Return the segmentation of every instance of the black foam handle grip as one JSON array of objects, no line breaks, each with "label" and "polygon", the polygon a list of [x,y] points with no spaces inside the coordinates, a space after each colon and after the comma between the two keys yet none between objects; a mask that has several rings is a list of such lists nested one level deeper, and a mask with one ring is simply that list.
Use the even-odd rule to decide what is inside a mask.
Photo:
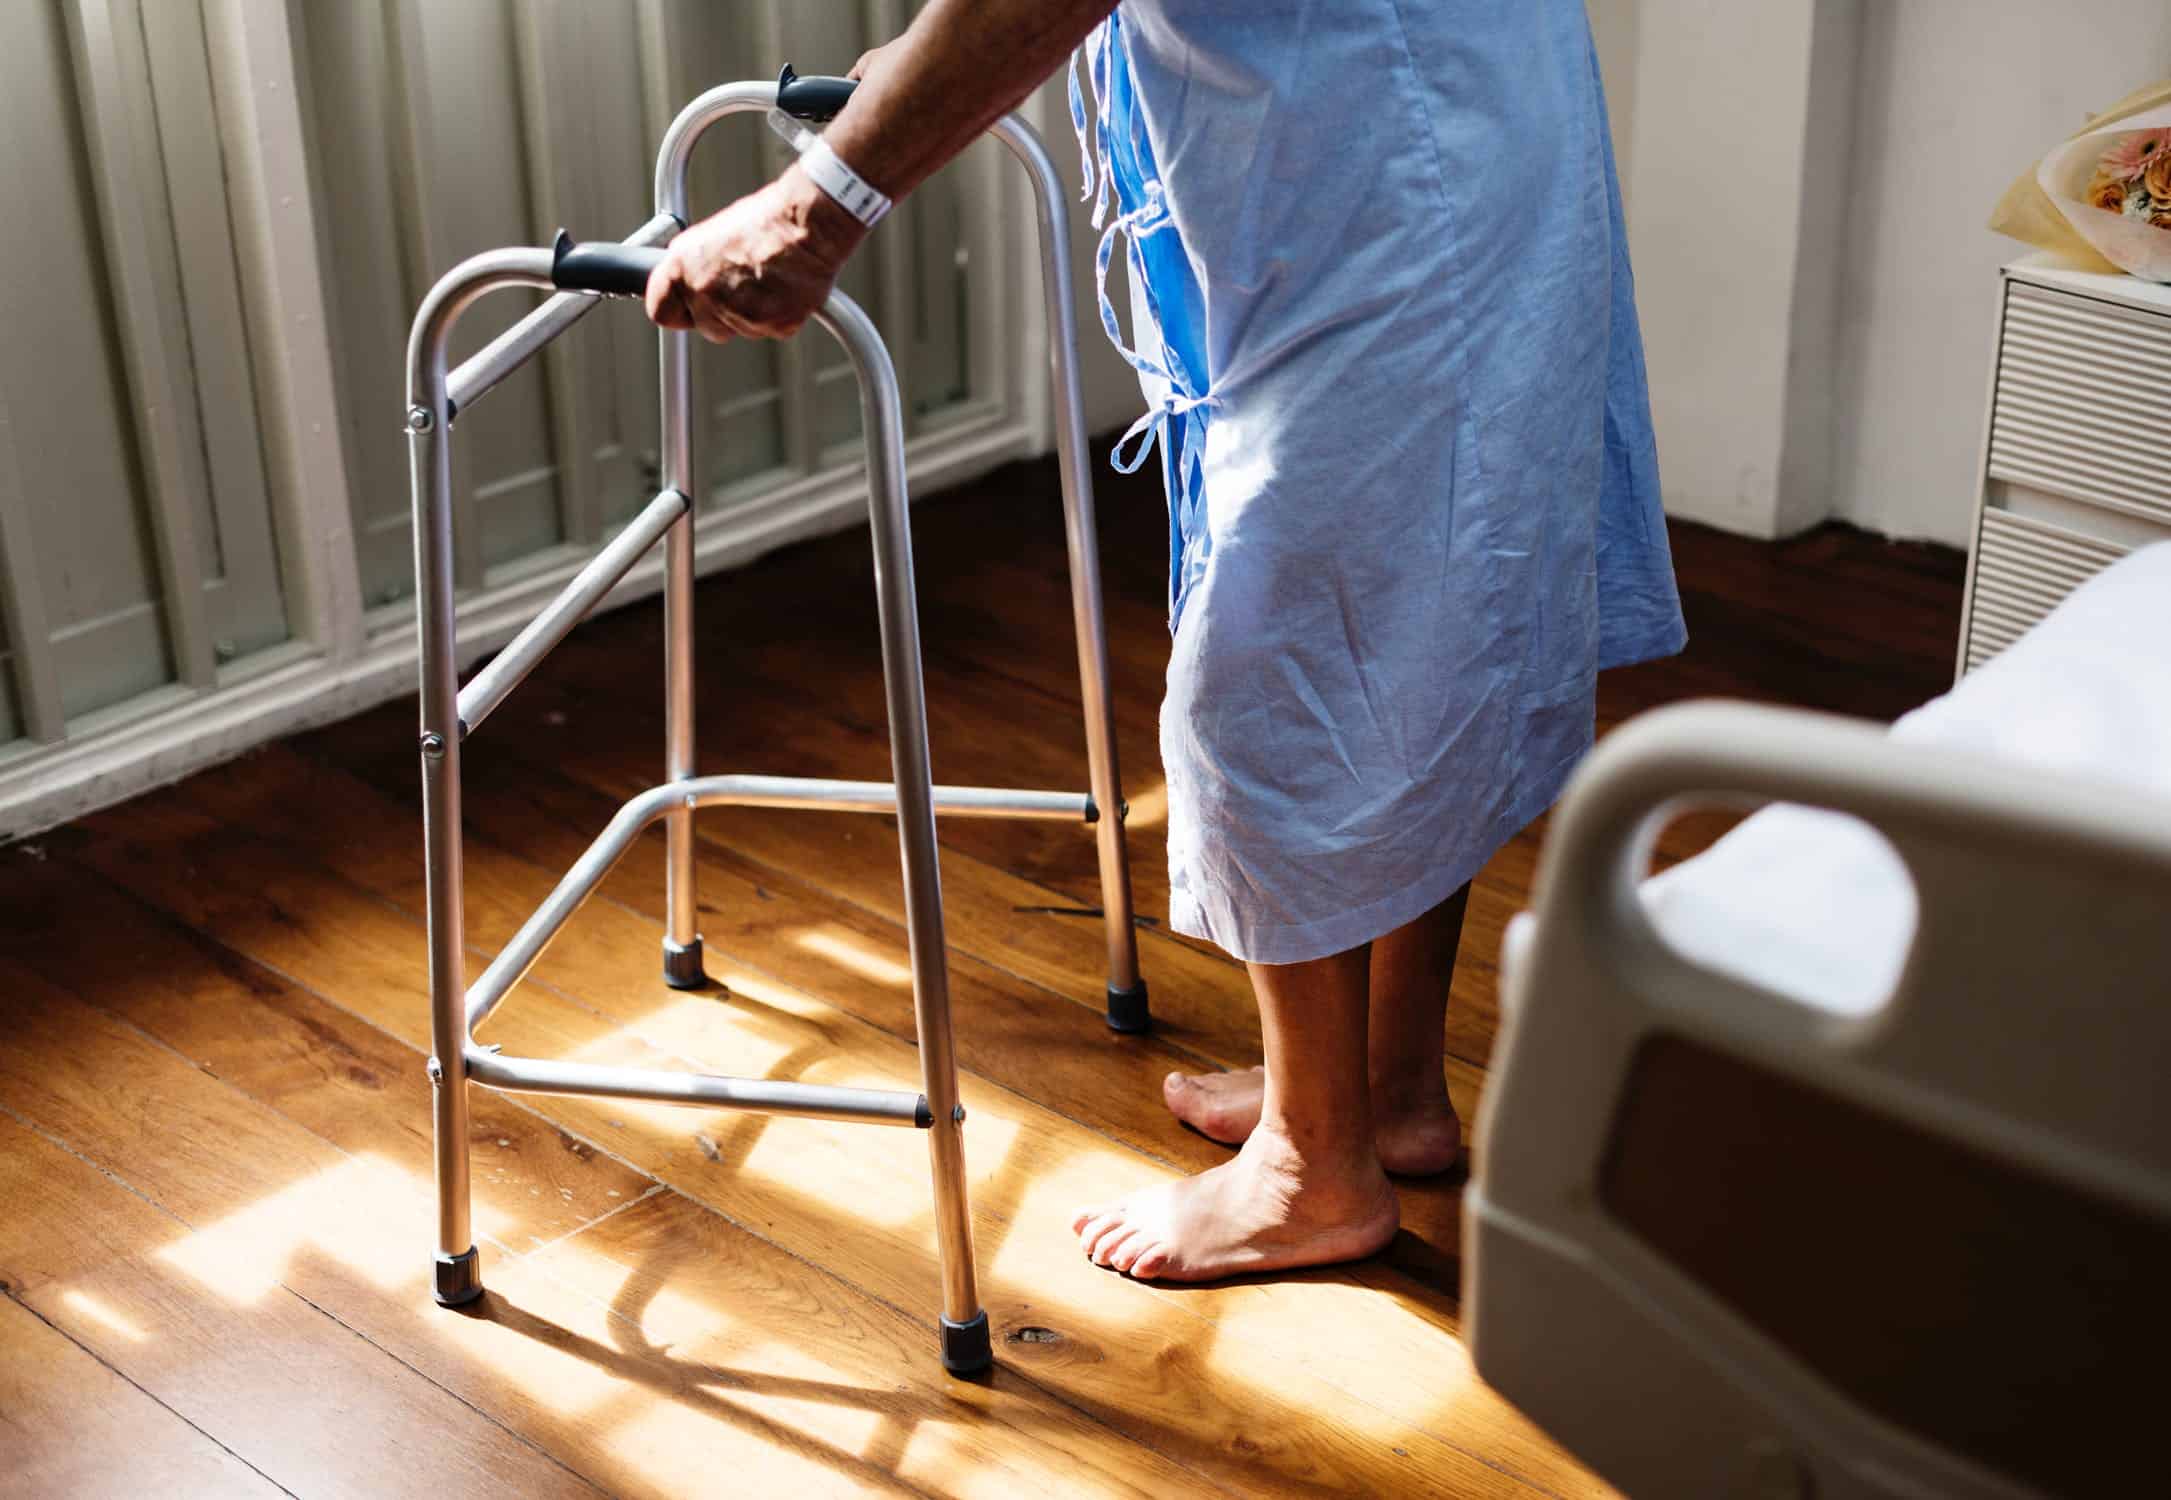
[{"label": "black foam handle grip", "polygon": [[783,113],[802,120],[820,122],[832,119],[844,108],[857,86],[856,81],[846,78],[822,76],[800,77],[787,62],[779,76],[777,106]]},{"label": "black foam handle grip", "polygon": [[610,295],[641,296],[645,291],[649,276],[665,255],[662,248],[611,242],[576,243],[561,229],[555,243],[552,270],[553,284],[560,289],[591,291]]}]

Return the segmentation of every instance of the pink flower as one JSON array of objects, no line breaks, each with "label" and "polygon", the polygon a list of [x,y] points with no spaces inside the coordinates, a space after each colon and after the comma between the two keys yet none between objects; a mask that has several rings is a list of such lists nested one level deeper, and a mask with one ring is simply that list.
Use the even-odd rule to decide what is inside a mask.
[{"label": "pink flower", "polygon": [[2171,150],[2171,132],[2157,129],[2132,133],[2111,147],[2101,158],[2099,170],[2109,177],[2121,181],[2130,181],[2141,176],[2159,154]]}]

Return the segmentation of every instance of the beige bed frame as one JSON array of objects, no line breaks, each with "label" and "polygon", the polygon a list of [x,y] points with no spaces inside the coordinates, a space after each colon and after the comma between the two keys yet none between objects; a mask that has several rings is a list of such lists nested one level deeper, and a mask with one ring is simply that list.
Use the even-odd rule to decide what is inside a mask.
[{"label": "beige bed frame", "polygon": [[[2139,1494],[2163,1482],[2158,1433],[2171,1419],[2171,914],[2171,805],[1954,751],[1892,742],[1881,727],[1793,710],[1702,703],[1654,712],[1608,737],[1577,776],[1552,829],[1534,914],[1511,928],[1502,981],[1504,1025],[1480,1119],[1474,1180],[1466,1196],[1465,1293],[1472,1350],[1480,1373],[1629,1495],[1659,1497]],[[1638,895],[1658,828],[1684,807],[1797,802],[1852,813],[1877,828],[1902,857],[1920,897],[1917,933],[1889,1005],[1867,1016],[1838,1016],[1689,962],[1661,938]]]}]

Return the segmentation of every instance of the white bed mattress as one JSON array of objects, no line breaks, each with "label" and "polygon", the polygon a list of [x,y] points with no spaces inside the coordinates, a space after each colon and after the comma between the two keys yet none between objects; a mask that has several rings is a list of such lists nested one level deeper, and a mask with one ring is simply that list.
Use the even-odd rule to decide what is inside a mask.
[{"label": "white bed mattress", "polygon": [[[1756,813],[1703,854],[1644,883],[1643,899],[1661,933],[1694,960],[1814,1006],[1849,1015],[1872,1011],[1892,993],[1915,930],[1915,896],[1907,874],[1890,845],[1858,819],[1802,807],[1781,804]],[[2055,775],[2094,779],[2155,800],[2150,816],[2171,817],[2171,543],[2136,552],[2077,591],[2035,629],[1941,697],[1901,719],[1891,732],[1900,740],[1976,752]]]}]

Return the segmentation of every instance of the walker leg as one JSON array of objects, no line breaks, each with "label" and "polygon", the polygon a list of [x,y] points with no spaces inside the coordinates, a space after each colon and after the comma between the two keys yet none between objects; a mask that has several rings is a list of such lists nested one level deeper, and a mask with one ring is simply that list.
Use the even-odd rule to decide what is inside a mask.
[{"label": "walker leg", "polygon": [[932,1126],[927,1130],[943,1291],[939,1333],[943,1365],[954,1374],[972,1374],[993,1363],[988,1321],[977,1290],[962,1134],[963,1123],[952,1030],[924,692],[906,497],[901,406],[893,367],[870,320],[848,298],[833,293],[822,316],[853,357],[861,388],[883,661],[897,806],[918,1047]]},{"label": "walker leg", "polygon": [[[433,1294],[439,1305],[458,1306],[478,1299],[483,1291],[478,1254],[470,1225],[469,1108],[464,1058],[465,1024],[459,929],[460,858],[457,843],[457,769],[445,770],[442,756],[435,759],[424,749],[426,839],[430,851],[428,889],[433,1054],[427,1066],[432,1086],[437,1208],[437,1246],[433,1269]],[[441,853],[439,833],[447,800],[454,809],[449,859]],[[432,796],[431,782],[451,783],[450,790]]]},{"label": "walker leg", "polygon": [[[666,781],[685,780],[695,775],[693,647],[694,522],[697,500],[666,534],[664,584]],[[692,809],[683,806],[668,814],[666,881],[667,932],[663,947],[664,982],[676,989],[700,989],[707,984],[697,920]],[[663,486],[697,498],[691,451],[689,334],[665,331],[660,339],[661,479]]]},{"label": "walker leg", "polygon": [[1112,1031],[1138,1035],[1151,1029],[1148,987],[1138,968],[1135,923],[1125,835],[1127,807],[1121,795],[1107,667],[1107,648],[1093,536],[1090,482],[1085,480],[1081,499],[1066,486],[1066,511],[1072,536],[1072,577],[1092,797],[1109,971],[1105,1020]]},{"label": "walker leg", "polygon": [[1127,810],[1120,789],[1092,486],[1077,353],[1077,330],[1071,294],[1070,248],[1058,174],[1037,137],[1021,129],[1003,128],[999,132],[1032,177],[1039,214],[1045,303],[1049,330],[1055,436],[1064,501],[1066,537],[1093,806],[1108,960],[1106,1024],[1121,1034],[1142,1034],[1152,1026],[1146,982],[1139,975],[1124,825]]},{"label": "walker leg", "polygon": [[446,408],[440,383],[435,391],[411,391],[409,430],[417,562],[418,615],[422,661],[420,748],[426,866],[426,911],[433,1054],[427,1066],[432,1084],[437,1211],[433,1290],[437,1302],[452,1307],[476,1300],[483,1291],[470,1220],[468,1101],[464,1057],[466,1043],[460,773],[461,736],[458,731],[449,459],[445,430]]},{"label": "walker leg", "polygon": [[1096,562],[1092,558],[1091,499],[1089,489],[1081,503],[1065,498],[1074,531],[1083,531],[1086,566],[1079,571],[1075,543],[1073,580],[1074,612],[1081,623],[1078,642],[1085,707],[1089,769],[1096,818],[1095,829],[1109,971],[1105,1021],[1114,1032],[1139,1035],[1152,1029],[1148,985],[1139,972],[1125,829],[1127,806],[1122,797],[1116,761],[1112,703],[1107,677],[1107,649]]}]

